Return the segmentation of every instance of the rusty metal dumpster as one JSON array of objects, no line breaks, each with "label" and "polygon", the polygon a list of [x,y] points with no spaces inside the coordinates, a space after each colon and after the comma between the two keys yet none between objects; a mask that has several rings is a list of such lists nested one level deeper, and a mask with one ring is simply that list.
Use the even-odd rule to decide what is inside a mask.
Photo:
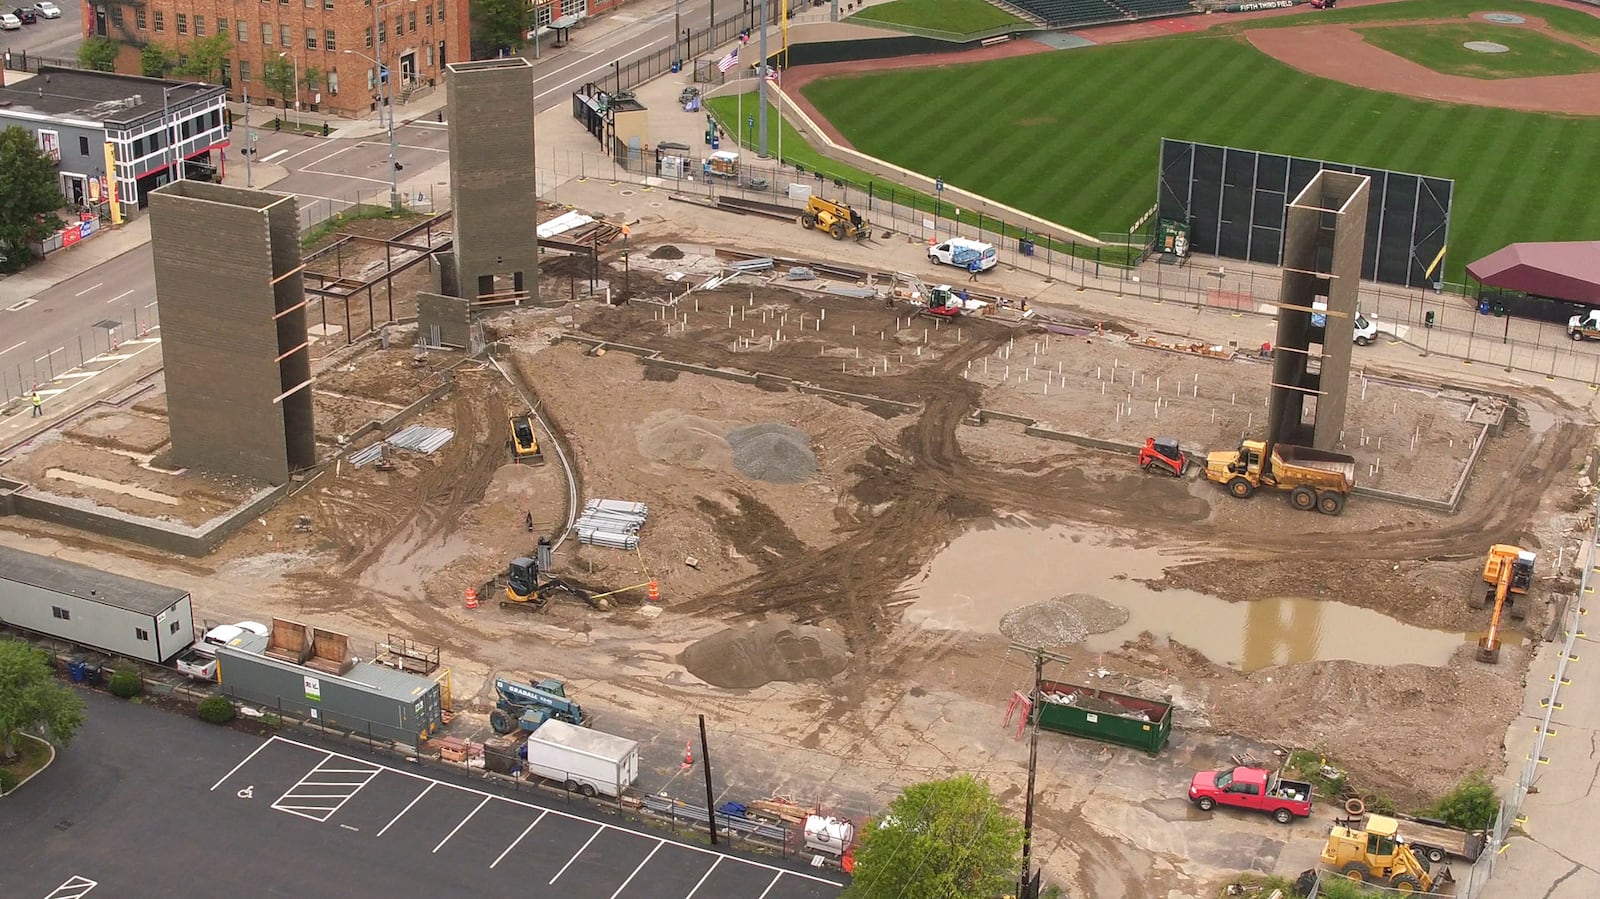
[{"label": "rusty metal dumpster", "polygon": [[1042,729],[1130,747],[1155,755],[1162,750],[1169,739],[1172,720],[1171,703],[1153,701],[1087,686],[1045,681],[1041,685],[1042,699],[1034,710],[1035,720]]}]

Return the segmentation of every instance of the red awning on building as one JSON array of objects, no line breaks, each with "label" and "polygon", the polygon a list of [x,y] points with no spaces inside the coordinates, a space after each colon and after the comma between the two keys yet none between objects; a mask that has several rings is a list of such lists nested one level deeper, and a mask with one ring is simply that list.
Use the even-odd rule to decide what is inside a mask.
[{"label": "red awning on building", "polygon": [[1600,305],[1600,240],[1511,244],[1466,266],[1467,273],[1486,286],[1578,303]]}]

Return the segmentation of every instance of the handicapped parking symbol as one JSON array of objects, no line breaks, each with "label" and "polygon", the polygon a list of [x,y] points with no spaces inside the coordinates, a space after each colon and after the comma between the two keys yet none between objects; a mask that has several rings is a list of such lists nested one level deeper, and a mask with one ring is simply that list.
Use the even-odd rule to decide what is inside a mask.
[{"label": "handicapped parking symbol", "polygon": [[253,799],[253,784],[242,789],[237,792],[238,797],[242,799]]}]

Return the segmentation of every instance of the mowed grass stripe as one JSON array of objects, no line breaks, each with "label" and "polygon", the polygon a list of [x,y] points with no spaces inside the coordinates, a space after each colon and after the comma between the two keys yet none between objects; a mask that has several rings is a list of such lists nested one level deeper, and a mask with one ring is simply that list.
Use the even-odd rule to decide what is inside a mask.
[{"label": "mowed grass stripe", "polygon": [[[1448,278],[1459,281],[1463,264],[1512,241],[1592,238],[1600,234],[1600,203],[1575,201],[1600,194],[1595,145],[1600,143],[1600,118],[1569,118],[1432,103],[1353,87],[1304,75],[1254,50],[1236,36],[1187,36],[944,68],[826,79],[807,86],[804,93],[861,150],[1089,233],[1121,231],[1153,202],[1161,136],[1455,179],[1457,185]],[[1018,128],[1017,121],[1053,118],[1048,128]],[[976,98],[960,105],[941,103],[958,92]],[[1517,196],[1500,196],[1516,174]]]}]

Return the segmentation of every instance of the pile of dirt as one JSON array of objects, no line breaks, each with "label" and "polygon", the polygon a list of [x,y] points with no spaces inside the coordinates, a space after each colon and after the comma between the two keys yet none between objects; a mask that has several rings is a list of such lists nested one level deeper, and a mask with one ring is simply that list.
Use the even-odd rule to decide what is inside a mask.
[{"label": "pile of dirt", "polygon": [[725,426],[712,420],[688,414],[680,410],[665,409],[656,412],[635,428],[635,434],[640,453],[647,458],[664,463],[703,469],[726,468],[732,460],[732,451],[728,440],[723,437]]},{"label": "pile of dirt", "polygon": [[810,447],[810,438],[806,433],[790,426],[776,423],[763,423],[739,428],[728,433],[726,441],[733,451],[732,459],[736,470],[753,479],[776,484],[798,484],[809,480],[817,471],[817,459]]},{"label": "pile of dirt", "polygon": [[1051,647],[1080,643],[1090,635],[1110,632],[1125,623],[1130,616],[1127,610],[1091,594],[1073,593],[1014,609],[1002,617],[999,629],[1009,639],[1026,646]]},{"label": "pile of dirt", "polygon": [[685,254],[682,250],[672,245],[662,245],[649,253],[647,258],[658,259],[675,260],[684,258]]},{"label": "pile of dirt", "polygon": [[828,679],[842,671],[847,665],[848,647],[842,636],[818,627],[790,624],[780,621],[771,621],[748,627],[733,627],[702,639],[687,647],[679,657],[680,663],[695,676],[712,685],[732,689],[750,689],[775,681],[796,682],[811,679]]}]

